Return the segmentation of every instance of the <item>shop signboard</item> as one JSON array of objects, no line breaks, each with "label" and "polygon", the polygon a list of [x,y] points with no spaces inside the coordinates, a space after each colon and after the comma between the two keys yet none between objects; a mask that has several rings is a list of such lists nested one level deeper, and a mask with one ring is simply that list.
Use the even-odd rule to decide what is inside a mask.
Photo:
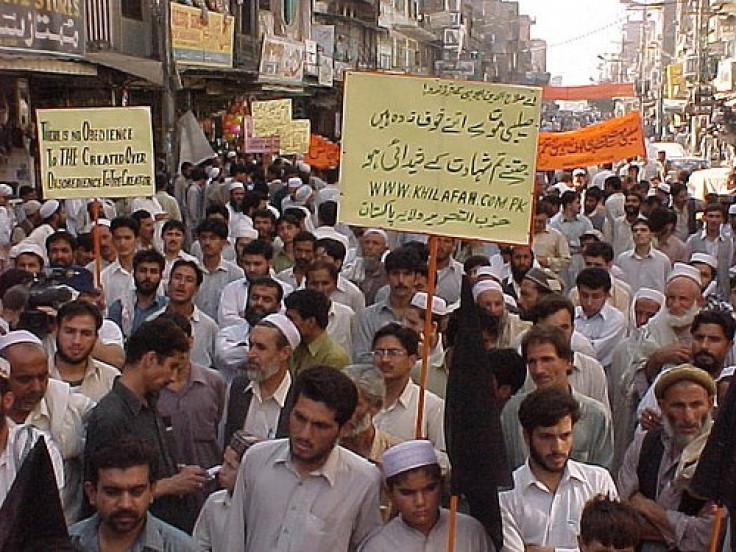
[{"label": "shop signboard", "polygon": [[259,81],[276,82],[292,84],[303,84],[305,60],[305,44],[284,38],[264,35],[259,69]]},{"label": "shop signboard", "polygon": [[340,221],[346,224],[514,244],[528,244],[533,210],[533,187],[541,102],[541,88],[372,73],[347,72],[344,92],[340,187]]},{"label": "shop signboard", "polygon": [[84,1],[52,2],[30,2],[26,0],[4,0],[0,5],[0,51],[20,51],[81,57],[84,53]]},{"label": "shop signboard", "polygon": [[209,67],[231,68],[233,65],[234,17],[211,11],[207,12],[206,19],[202,17],[202,10],[171,2],[170,6],[171,14],[171,38],[173,57],[180,64],[187,65]]},{"label": "shop signboard", "polygon": [[43,195],[46,199],[66,199],[73,198],[150,196],[155,193],[154,180],[154,154],[150,107],[105,107],[101,108],[36,109],[41,180]]}]

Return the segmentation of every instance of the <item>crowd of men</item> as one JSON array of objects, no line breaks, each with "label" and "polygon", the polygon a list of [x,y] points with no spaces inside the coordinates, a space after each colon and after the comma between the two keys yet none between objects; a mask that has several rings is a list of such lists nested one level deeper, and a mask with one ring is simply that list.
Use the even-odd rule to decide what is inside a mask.
[{"label": "crowd of men", "polygon": [[[78,550],[336,551],[445,550],[450,523],[444,504],[452,471],[445,440],[445,394],[454,356],[462,285],[470,286],[475,306],[515,487],[500,492],[504,551],[581,550],[705,551],[714,515],[712,504],[688,492],[688,484],[734,372],[736,205],[688,197],[687,172],[665,182],[667,160],[661,155],[647,176],[635,161],[536,177],[532,245],[511,247],[440,237],[436,240],[436,289],[428,300],[429,252],[426,237],[338,224],[339,189],[336,171],[313,172],[303,161],[279,158],[266,167],[252,156],[231,152],[197,167],[185,162],[173,182],[160,174],[155,196],[123,200],[37,200],[33,189],[0,186],[0,264],[0,505],[4,501],[29,449],[43,436],[50,456],[71,541]],[[499,550],[501,539],[467,514],[457,515],[455,551]],[[429,350],[424,397],[419,383],[424,345]],[[423,405],[420,440],[415,437],[419,404]]]}]

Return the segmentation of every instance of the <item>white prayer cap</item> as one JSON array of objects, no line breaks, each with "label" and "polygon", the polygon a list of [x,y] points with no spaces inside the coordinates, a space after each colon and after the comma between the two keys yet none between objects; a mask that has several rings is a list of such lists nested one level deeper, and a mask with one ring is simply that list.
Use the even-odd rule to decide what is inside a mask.
[{"label": "white prayer cap", "polygon": [[684,277],[689,278],[695,282],[700,289],[701,283],[702,285],[700,272],[697,268],[684,263],[676,262],[674,265],[672,270],[668,276],[667,283],[678,277]]},{"label": "white prayer cap", "polygon": [[290,188],[299,188],[303,185],[303,181],[298,177],[292,177],[287,180],[287,186]]},{"label": "white prayer cap", "polygon": [[[443,316],[449,313],[448,312],[446,301],[440,297],[434,296],[432,298],[432,314],[439,316]],[[427,307],[427,292],[416,292],[411,299],[411,305],[425,311]]]},{"label": "white prayer cap", "polygon": [[95,202],[101,202],[103,201],[99,198],[89,198],[86,200],[86,204],[89,205]]},{"label": "white prayer cap", "polygon": [[308,185],[303,185],[298,188],[294,196],[294,201],[298,204],[305,205],[313,193],[313,189]]},{"label": "white prayer cap", "polygon": [[736,215],[736,204],[733,204],[729,206],[729,209],[728,214],[731,215]]},{"label": "white prayer cap", "polygon": [[502,279],[500,273],[499,275],[498,269],[503,268],[500,266],[496,267],[490,266],[480,266],[476,271],[476,278],[479,279],[482,277],[490,277],[500,282]]},{"label": "white prayer cap", "polygon": [[310,174],[311,172],[311,166],[303,161],[299,161],[296,166],[298,171],[303,173]]},{"label": "white prayer cap", "polygon": [[572,175],[575,176],[585,175],[587,174],[586,170],[585,170],[581,168],[576,168],[578,169],[573,170]]},{"label": "white prayer cap", "polygon": [[32,215],[40,210],[41,204],[38,200],[30,200],[22,204],[23,210],[26,216]]},{"label": "white prayer cap", "polygon": [[345,247],[346,253],[350,248],[350,246],[348,237],[332,228],[318,228],[314,230],[313,234],[318,240],[325,238],[331,239],[340,242]]},{"label": "white prayer cap", "polygon": [[214,179],[218,177],[220,173],[220,169],[218,167],[210,166],[206,168],[206,173],[210,179]]},{"label": "white prayer cap", "polygon": [[286,315],[278,313],[271,314],[263,318],[259,323],[269,323],[278,328],[287,340],[293,351],[301,342],[301,338],[298,330],[291,320]]},{"label": "white prayer cap", "polygon": [[478,298],[482,293],[489,291],[496,291],[503,294],[503,290],[501,286],[497,281],[493,280],[481,280],[475,284],[472,290],[473,297],[476,302]]},{"label": "white prayer cap", "polygon": [[632,301],[632,305],[634,305],[638,299],[644,299],[651,300],[657,303],[661,307],[665,302],[665,296],[660,292],[656,290],[649,288],[643,287],[638,290],[634,295]]},{"label": "white prayer cap", "polygon": [[240,219],[237,223],[233,231],[232,236],[233,239],[244,238],[249,238],[252,240],[258,239],[259,235],[258,231],[254,229],[252,225],[245,219]]},{"label": "white prayer cap", "polygon": [[723,368],[720,374],[716,380],[716,384],[727,378],[733,377],[736,373],[736,365],[732,365]]},{"label": "white prayer cap", "polygon": [[100,218],[97,220],[97,224],[103,226],[110,227],[111,221],[108,219],[104,218]]},{"label": "white prayer cap", "polygon": [[697,263],[704,264],[709,266],[715,270],[718,268],[718,263],[716,259],[712,255],[705,253],[693,253],[690,258],[689,264]]},{"label": "white prayer cap", "polygon": [[432,443],[428,440],[409,440],[397,444],[389,448],[383,453],[382,462],[382,468],[384,476],[387,479],[403,472],[420,467],[439,463]]},{"label": "white prayer cap", "polygon": [[227,158],[233,158],[237,157],[237,152],[235,151],[229,151],[227,154]]},{"label": "white prayer cap", "polygon": [[601,231],[600,231],[596,229],[592,229],[585,231],[581,236],[581,237],[586,236],[591,236],[595,237],[598,241],[599,242],[604,242],[605,240],[604,236]]},{"label": "white prayer cap", "polygon": [[384,230],[377,228],[369,228],[364,231],[364,236],[370,234],[375,234],[380,236],[383,237],[384,241],[388,242],[388,235]]},{"label": "white prayer cap", "polygon": [[236,189],[243,189],[245,188],[243,183],[237,180],[234,180],[229,183],[228,187],[228,191],[232,191]]},{"label": "white prayer cap", "polygon": [[15,259],[22,254],[33,254],[39,257],[43,261],[45,258],[45,251],[36,243],[27,239],[20,242],[11,248],[9,252],[9,259]]},{"label": "white prayer cap", "polygon": [[42,219],[46,219],[50,217],[59,209],[60,205],[59,201],[55,200],[48,200],[41,205],[40,211],[40,215]]},{"label": "white prayer cap", "polygon": [[658,183],[657,189],[667,194],[670,194],[671,190],[670,184],[662,182],[664,183]]},{"label": "white prayer cap", "polygon": [[0,195],[5,196],[9,196],[13,195],[13,191],[12,187],[6,184],[0,184]]},{"label": "white prayer cap", "polygon": [[25,330],[16,330],[8,332],[4,335],[0,336],[0,352],[2,352],[10,346],[23,343],[28,343],[35,344],[43,348],[43,342],[34,334]]}]

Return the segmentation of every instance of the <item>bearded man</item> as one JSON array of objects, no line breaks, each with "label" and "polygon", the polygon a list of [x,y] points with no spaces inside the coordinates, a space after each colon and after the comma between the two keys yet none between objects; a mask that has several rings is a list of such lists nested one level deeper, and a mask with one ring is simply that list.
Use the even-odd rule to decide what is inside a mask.
[{"label": "bearded man", "polygon": [[246,307],[242,318],[238,318],[235,322],[221,329],[215,339],[215,364],[227,381],[231,381],[238,375],[241,368],[248,363],[248,336],[251,329],[267,315],[279,312],[283,296],[283,287],[269,276],[255,279],[249,283]]},{"label": "bearded man", "polygon": [[298,328],[283,314],[269,314],[256,323],[248,334],[248,348],[247,359],[244,369],[246,374],[235,377],[229,389],[226,401],[224,442],[229,442],[234,432],[242,429],[247,433],[264,440],[285,437],[288,433],[288,423],[292,402],[291,392],[292,380],[288,370],[290,356],[301,340]]},{"label": "bearded man", "polygon": [[708,503],[689,494],[686,489],[710,430],[716,389],[713,379],[706,371],[689,364],[682,364],[662,374],[654,386],[654,392],[662,413],[662,427],[639,434],[628,448],[618,476],[618,488],[622,497],[628,499],[640,515],[640,526],[643,552],[656,552],[670,550],[706,550],[708,546],[713,510]]},{"label": "bearded man", "polygon": [[373,418],[383,407],[385,401],[386,387],[383,376],[379,369],[371,364],[355,364],[344,367],[343,372],[353,381],[358,391],[358,403],[352,418],[348,423],[350,428],[340,439],[340,445],[375,463],[380,463],[384,451],[402,440],[376,428],[373,422]]},{"label": "bearded man", "polygon": [[637,371],[634,377],[634,392],[636,397],[642,397],[665,365],[675,366],[690,361],[692,340],[691,327],[694,319],[700,310],[702,302],[700,273],[697,268],[680,263],[675,263],[673,270],[668,276],[665,288],[665,305],[655,316],[651,318],[641,333],[641,337],[633,353],[633,363]]}]

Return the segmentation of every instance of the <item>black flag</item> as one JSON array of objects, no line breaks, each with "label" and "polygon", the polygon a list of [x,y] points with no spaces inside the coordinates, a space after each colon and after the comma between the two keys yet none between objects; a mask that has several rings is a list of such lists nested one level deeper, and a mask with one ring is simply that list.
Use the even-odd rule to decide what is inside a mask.
[{"label": "black flag", "polygon": [[492,373],[482,341],[479,316],[468,280],[464,278],[460,308],[457,313],[457,331],[446,391],[445,422],[447,449],[452,467],[452,494],[459,496],[464,496],[470,508],[470,513],[484,525],[498,550],[502,548],[503,538],[498,491],[511,488],[513,484],[506,454],[500,419],[492,384]]},{"label": "black flag", "polygon": [[[717,417],[712,427],[706,444],[702,452],[695,472],[689,486],[689,491],[695,496],[715,501],[726,506],[730,513],[736,512],[736,432],[733,428],[736,424],[736,384],[732,383],[729,387],[724,404],[719,407]],[[736,531],[732,525],[731,536],[731,549],[736,551]]]},{"label": "black flag", "polygon": [[69,539],[60,499],[53,466],[43,437],[40,437],[23,462],[0,510],[0,552],[61,552],[74,550]]}]

